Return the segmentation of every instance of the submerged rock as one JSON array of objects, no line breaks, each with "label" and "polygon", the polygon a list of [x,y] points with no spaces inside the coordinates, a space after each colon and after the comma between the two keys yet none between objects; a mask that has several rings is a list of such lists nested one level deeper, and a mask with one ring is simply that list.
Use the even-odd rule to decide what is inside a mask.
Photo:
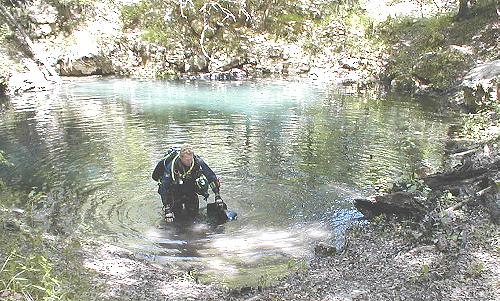
[{"label": "submerged rock", "polygon": [[214,81],[237,80],[243,80],[247,79],[247,73],[244,71],[240,69],[235,68],[228,71],[220,72],[206,73],[198,75],[188,75],[180,77],[180,79],[185,80],[210,80]]}]

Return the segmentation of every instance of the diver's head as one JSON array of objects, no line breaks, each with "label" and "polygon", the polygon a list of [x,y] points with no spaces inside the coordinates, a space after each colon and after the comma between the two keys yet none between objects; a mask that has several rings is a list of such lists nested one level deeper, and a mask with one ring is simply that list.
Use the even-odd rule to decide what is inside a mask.
[{"label": "diver's head", "polygon": [[191,166],[193,163],[194,157],[194,153],[192,148],[190,145],[186,144],[181,147],[179,157],[181,161],[184,166]]}]

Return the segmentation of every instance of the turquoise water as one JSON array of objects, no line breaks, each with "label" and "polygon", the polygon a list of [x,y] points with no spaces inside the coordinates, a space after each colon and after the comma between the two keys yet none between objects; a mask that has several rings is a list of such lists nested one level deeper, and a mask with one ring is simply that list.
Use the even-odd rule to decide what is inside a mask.
[{"label": "turquoise water", "polygon": [[[427,106],[403,100],[353,96],[338,88],[309,81],[183,82],[150,82],[121,79],[68,79],[57,92],[13,98],[0,107],[0,146],[14,166],[1,168],[0,173],[13,186],[50,192],[48,199],[36,205],[36,219],[54,233],[62,235],[75,233],[127,248],[139,256],[159,263],[197,269],[209,279],[232,283],[255,283],[264,276],[272,277],[290,269],[290,261],[308,258],[316,241],[341,242],[343,230],[360,216],[352,206],[353,198],[371,193],[375,185],[410,175],[424,165],[436,169],[442,165],[444,145],[450,120]],[[155,165],[169,146],[190,143],[221,178],[223,198],[231,209],[239,213],[238,221],[216,226],[201,222],[181,225],[164,224],[160,213],[161,203],[150,175]],[[201,208],[207,204],[200,199]]]}]

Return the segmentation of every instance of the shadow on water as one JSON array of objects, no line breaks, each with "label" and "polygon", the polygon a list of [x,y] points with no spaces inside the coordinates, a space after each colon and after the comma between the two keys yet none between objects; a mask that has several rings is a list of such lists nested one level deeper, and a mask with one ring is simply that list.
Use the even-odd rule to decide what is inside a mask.
[{"label": "shadow on water", "polygon": [[[13,98],[0,106],[0,147],[14,166],[0,168],[0,173],[9,183],[23,189],[50,192],[41,208],[40,220],[48,220],[61,235],[77,231],[88,237],[118,245],[156,262],[199,271],[202,279],[238,285],[263,283],[300,267],[300,261],[312,255],[312,247],[315,241],[328,241],[342,247],[344,230],[352,223],[358,222],[359,214],[352,208],[352,199],[367,193],[375,186],[412,174],[422,167],[440,169],[449,119],[416,103],[390,99],[373,99],[343,94],[331,87],[308,82],[260,81],[214,83],[210,82],[146,82],[117,79],[80,79],[67,81],[60,92]],[[223,197],[230,209],[238,212],[238,221],[214,226],[202,220],[184,224],[166,224],[160,215],[161,205],[156,185],[149,176],[168,146],[193,143],[196,152],[210,165],[221,179]]]}]

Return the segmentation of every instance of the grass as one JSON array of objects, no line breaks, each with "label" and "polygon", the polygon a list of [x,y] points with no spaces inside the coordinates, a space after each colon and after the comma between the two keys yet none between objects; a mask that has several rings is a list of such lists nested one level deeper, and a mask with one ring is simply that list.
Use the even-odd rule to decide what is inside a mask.
[{"label": "grass", "polygon": [[16,250],[12,250],[9,255],[5,260],[0,271],[0,292],[10,292],[23,295],[25,299],[46,300],[62,300],[66,294],[61,287],[61,282],[54,273],[53,268],[53,264],[45,257],[41,255],[33,255],[26,257],[22,255],[18,254]]},{"label": "grass", "polygon": [[[473,46],[475,38],[489,24],[495,21],[496,17],[491,12],[495,11],[494,2],[479,1],[470,19],[456,22],[454,13],[436,15],[423,18],[405,17],[390,19],[380,24],[377,28],[376,33],[388,46],[392,46],[389,52],[391,57],[387,72],[388,80],[401,79],[411,85],[416,80],[428,85],[430,89],[441,93],[450,91],[467,71],[473,66],[474,60],[487,58],[479,55],[472,56],[458,49],[454,46]],[[408,90],[416,89],[416,85]]]},{"label": "grass", "polygon": [[20,200],[28,200],[27,205],[36,201],[43,193],[34,193],[28,194],[3,185],[0,189],[0,197],[2,201],[0,205],[0,236],[0,295],[10,300],[97,300],[99,290],[92,286],[93,275],[82,266],[83,259],[78,253],[81,248],[79,237],[70,237],[54,236],[37,227],[31,223],[31,210],[27,207],[23,217],[15,214],[8,208],[18,208],[22,206]]},{"label": "grass", "polygon": [[56,238],[52,240],[46,240],[46,234],[35,230],[22,228],[18,231],[12,231],[2,230],[0,234],[0,285],[0,295],[23,296],[24,300],[95,300],[99,291],[92,287],[92,275],[82,267],[82,260],[78,254],[79,241],[71,238]]}]

